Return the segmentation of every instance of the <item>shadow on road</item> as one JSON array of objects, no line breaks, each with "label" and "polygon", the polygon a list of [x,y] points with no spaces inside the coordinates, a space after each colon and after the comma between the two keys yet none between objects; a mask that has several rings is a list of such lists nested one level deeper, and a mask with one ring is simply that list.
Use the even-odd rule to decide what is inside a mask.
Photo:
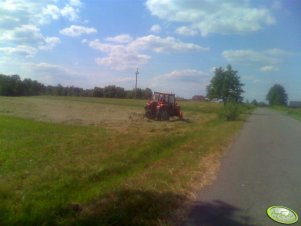
[{"label": "shadow on road", "polygon": [[199,202],[194,205],[189,213],[188,218],[181,226],[257,226],[251,223],[251,219],[247,216],[243,216],[241,209],[231,205],[219,200],[216,200],[212,202]]}]

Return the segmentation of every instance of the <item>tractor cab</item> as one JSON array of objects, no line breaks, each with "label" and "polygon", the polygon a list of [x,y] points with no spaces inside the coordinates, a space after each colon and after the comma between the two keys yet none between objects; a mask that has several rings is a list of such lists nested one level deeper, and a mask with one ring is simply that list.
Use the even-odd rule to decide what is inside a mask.
[{"label": "tractor cab", "polygon": [[164,120],[169,120],[169,117],[177,116],[181,119],[183,118],[183,114],[180,110],[180,106],[176,105],[175,94],[162,93],[158,92],[154,92],[153,96],[152,97],[148,102],[145,107],[145,116],[151,119]]}]

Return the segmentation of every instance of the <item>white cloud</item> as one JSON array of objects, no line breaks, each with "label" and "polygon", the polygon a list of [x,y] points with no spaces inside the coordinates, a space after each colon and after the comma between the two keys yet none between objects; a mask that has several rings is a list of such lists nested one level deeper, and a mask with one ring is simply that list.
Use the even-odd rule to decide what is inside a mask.
[{"label": "white cloud", "polygon": [[273,49],[268,49],[260,51],[248,50],[229,50],[223,51],[222,55],[228,62],[235,63],[245,64],[249,65],[253,65],[259,67],[259,70],[263,72],[269,72],[273,71],[274,72],[279,71],[279,66],[283,61],[286,57],[294,55],[298,55],[298,54],[279,49],[275,48]]},{"label": "white cloud", "polygon": [[4,48],[8,50],[2,54],[13,59],[14,55],[21,55],[29,57],[32,57],[41,50],[49,50],[54,48],[61,40],[57,37],[49,37],[42,32],[42,27],[54,20],[58,20],[63,18],[71,21],[79,19],[79,15],[81,3],[81,0],[62,0],[64,1],[48,0],[41,1],[29,0],[25,1],[21,0],[5,0],[0,3],[0,11],[1,15],[0,20],[0,38],[2,53]]},{"label": "white cloud", "polygon": [[30,72],[31,75],[40,81],[41,81],[46,84],[50,84],[55,85],[59,83],[63,85],[70,85],[69,82],[72,81],[76,83],[77,83],[77,80],[84,80],[85,76],[75,71],[73,71],[66,67],[60,65],[45,63],[46,62],[43,62],[39,63],[28,63],[24,65]]},{"label": "white cloud", "polygon": [[70,1],[65,0],[61,1],[45,0],[42,1],[30,0],[25,1],[21,0],[6,0],[1,2],[0,7],[1,16],[0,23],[0,29],[20,27],[21,25],[28,24],[34,24],[38,26],[44,25],[49,23],[53,20],[57,20],[63,18],[72,21],[79,19],[80,8],[82,4],[81,2],[76,0]]},{"label": "white cloud", "polygon": [[0,52],[2,52],[4,56],[5,55],[10,55],[12,54],[20,56],[28,57],[32,57],[36,54],[38,50],[37,49],[30,46],[24,45],[19,45],[15,47],[0,47]]},{"label": "white cloud", "polygon": [[72,7],[74,6],[66,5],[65,7],[60,10],[60,12],[62,16],[67,18],[71,21],[74,21],[78,19],[79,18],[78,13],[79,13],[79,9]]},{"label": "white cloud", "polygon": [[70,21],[75,21],[79,19],[80,8],[82,4],[80,0],[70,0],[69,2],[65,3],[64,7],[58,7],[57,5],[53,4],[48,4],[45,6],[43,6],[42,11],[38,15],[40,18],[39,22],[42,24],[47,23],[48,23],[52,20],[57,20],[61,18],[64,18],[69,20]]},{"label": "white cloud", "polygon": [[69,3],[71,6],[80,7],[82,4],[80,0],[70,0]]},{"label": "white cloud", "polygon": [[154,90],[164,92],[171,92],[183,97],[190,98],[194,95],[199,94],[206,95],[206,86],[209,84],[211,77],[208,73],[193,69],[183,69],[181,70],[175,70],[164,74],[158,75],[153,77],[149,83],[149,87]]},{"label": "white cloud", "polygon": [[159,76],[160,79],[163,78],[182,81],[198,82],[207,81],[209,77],[209,75],[208,74],[198,70],[192,69],[184,69],[182,70],[175,70],[165,74]]},{"label": "white cloud", "polygon": [[295,55],[295,53],[290,52],[283,50],[275,48],[271,49],[268,49],[263,52],[265,53],[272,56],[282,56]]},{"label": "white cloud", "polygon": [[26,66],[36,72],[43,74],[70,74],[68,70],[64,67],[59,65],[51,64],[43,62],[41,63],[35,64],[31,63],[26,65]]},{"label": "white cloud", "polygon": [[150,56],[143,54],[139,53],[139,52],[134,50],[130,50],[127,48],[127,44],[123,45],[119,44],[103,43],[96,39],[96,40],[89,42],[89,46],[92,48],[96,49],[107,54],[107,56],[100,58],[96,58],[96,63],[98,64],[107,66],[115,70],[123,70],[135,68],[139,66],[140,65],[146,64],[151,58]]},{"label": "white cloud", "polygon": [[34,16],[39,19],[38,20],[39,24],[47,24],[51,22],[53,20],[57,20],[62,18],[66,19],[70,21],[76,21],[80,19],[80,16],[79,16],[81,4],[71,3],[65,3],[64,6],[60,7],[59,4],[54,4],[50,1],[51,2],[47,1],[51,4],[43,5],[42,4],[39,8],[40,11]]},{"label": "white cloud", "polygon": [[150,27],[150,31],[156,33],[160,33],[162,29],[160,25],[156,24],[154,25],[152,25],[151,29]]},{"label": "white cloud", "polygon": [[133,39],[130,35],[126,34],[123,34],[119,35],[113,37],[109,37],[105,39],[110,42],[123,43],[127,43],[132,41]]},{"label": "white cloud", "polygon": [[267,65],[262,67],[261,66],[260,71],[265,72],[272,72],[279,71],[279,68],[275,66],[269,65]]},{"label": "white cloud", "polygon": [[115,82],[120,83],[129,83],[130,82],[131,83],[136,80],[135,79],[132,75],[132,77],[121,77],[114,79]]},{"label": "white cloud", "polygon": [[96,63],[101,65],[105,65],[115,70],[124,70],[138,67],[138,65],[142,65],[147,63],[151,58],[150,56],[143,54],[138,53],[138,52],[133,50],[129,50],[126,45],[115,44],[107,43],[103,43],[96,39],[96,40],[89,42],[89,46],[94,49],[96,49],[107,54],[107,56],[101,58],[99,57],[95,59]]},{"label": "white cloud", "polygon": [[126,45],[106,43],[100,42],[99,38],[94,40],[89,42],[89,46],[94,49],[96,49],[103,52],[107,53],[116,52],[127,52]]},{"label": "white cloud", "polygon": [[269,57],[265,54],[263,52],[259,52],[251,50],[225,50],[227,51],[223,51],[222,55],[227,61],[235,63],[244,63],[259,62],[272,63],[276,63],[274,58]]},{"label": "white cloud", "polygon": [[177,27],[176,32],[177,34],[189,36],[193,36],[198,34],[198,31],[197,30],[190,27],[184,26],[182,26],[178,28]]},{"label": "white cloud", "polygon": [[267,64],[275,65],[280,63],[285,55],[288,54],[287,52],[279,49],[270,49],[261,51],[247,50],[229,50],[223,51],[222,55],[227,61],[235,63],[248,63],[246,64],[254,63],[258,63],[266,65]]},{"label": "white cloud", "polygon": [[[1,38],[0,36],[0,40],[4,42],[9,44],[11,50],[14,49],[14,51],[9,51],[7,52],[11,54],[14,53],[19,54],[17,53],[23,52],[26,56],[25,52],[29,56],[33,56],[38,52],[36,51],[32,51],[32,49],[49,50],[53,48],[58,44],[60,43],[60,39],[57,37],[44,37],[41,33],[40,28],[34,25],[30,24],[26,24],[19,27],[14,28],[14,29],[3,32]],[[21,48],[20,52],[16,50],[21,47]],[[29,50],[28,52],[29,46],[31,50]],[[23,47],[26,46],[26,48]]]},{"label": "white cloud", "polygon": [[7,42],[20,43],[24,44],[27,43],[27,44],[30,43],[35,42],[33,43],[39,42],[44,39],[41,33],[39,28],[35,25],[29,24],[25,24],[18,27],[16,27],[13,29],[4,31],[0,37],[0,40],[3,41]]},{"label": "white cloud", "polygon": [[48,17],[48,15],[51,19],[55,20],[58,20],[60,18],[61,12],[60,14],[60,9],[55,5],[48,5],[42,9],[42,15],[46,17]]},{"label": "white cloud", "polygon": [[[203,51],[208,49],[192,43],[185,43],[172,37],[162,38],[158,36],[151,35],[135,38],[137,39],[132,39],[126,36],[122,36],[118,35],[120,36],[110,37],[105,40],[117,42],[118,43],[104,43],[97,39],[93,41],[88,42],[90,47],[98,50],[107,54],[107,56],[101,58],[97,58],[96,61],[99,64],[108,66],[113,69],[118,70],[132,69],[147,63],[152,57],[142,52],[147,51],[147,52],[168,53],[173,52],[196,51]],[[122,43],[126,38],[128,42]]]},{"label": "white cloud", "polygon": [[191,43],[185,43],[179,40],[172,37],[161,38],[160,36],[150,35],[147,36],[139,37],[129,44],[128,47],[129,49],[140,50],[152,50],[152,51],[161,53],[162,52],[167,53],[171,52],[186,51],[202,51],[209,50],[209,48],[207,48]]},{"label": "white cloud", "polygon": [[73,25],[70,26],[70,27],[60,30],[60,33],[67,36],[75,37],[80,36],[84,34],[90,34],[97,33],[97,31],[96,29],[92,27],[88,27]]},{"label": "white cloud", "polygon": [[119,53],[115,52],[111,52],[107,57],[100,58],[96,58],[96,63],[100,65],[105,65],[115,70],[124,70],[129,69],[136,68],[141,65],[146,64],[151,58],[150,56],[142,54],[137,54],[122,52]]},{"label": "white cloud", "polygon": [[15,2],[11,1],[4,1],[1,3],[3,8],[7,9],[9,11],[13,11],[17,9],[17,4]]},{"label": "white cloud", "polygon": [[106,85],[112,84],[111,81],[114,84],[118,82],[125,84],[126,83],[125,78],[122,82],[122,77],[117,78],[111,74],[107,74],[106,72],[97,70],[98,71],[92,71],[86,72],[72,68],[62,65],[52,64],[44,62],[38,63],[26,63],[22,64],[22,68],[25,70],[25,74],[29,74],[31,78],[35,79],[47,85],[54,85],[61,84],[65,86],[75,86],[85,88],[92,88],[97,85],[102,87]]},{"label": "white cloud", "polygon": [[[186,0],[188,1],[176,0],[171,1],[169,0],[147,0],[146,5],[152,14],[153,15],[170,22],[183,23],[187,28],[204,36],[215,33],[222,34],[239,34],[257,31],[268,25],[271,25],[275,23],[275,19],[268,8],[260,7],[256,8],[251,6],[249,1],[224,1],[222,2],[214,0],[210,1],[202,1]],[[182,32],[184,28],[179,28],[178,33]]]},{"label": "white cloud", "polygon": [[61,42],[59,38],[57,37],[46,37],[45,40],[45,44],[40,46],[39,48],[42,50],[50,50],[54,48],[55,46]]}]

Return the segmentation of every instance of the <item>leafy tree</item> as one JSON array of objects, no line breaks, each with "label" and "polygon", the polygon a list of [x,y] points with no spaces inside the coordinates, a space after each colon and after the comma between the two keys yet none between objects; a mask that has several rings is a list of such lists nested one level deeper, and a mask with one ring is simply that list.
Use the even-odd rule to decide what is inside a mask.
[{"label": "leafy tree", "polygon": [[256,99],[253,99],[251,103],[252,104],[256,106],[258,106],[258,103]]},{"label": "leafy tree", "polygon": [[124,88],[120,87],[116,87],[115,92],[115,97],[120,98],[124,98],[126,94]]},{"label": "leafy tree", "polygon": [[286,92],[284,88],[284,87],[279,84],[276,84],[272,87],[271,87],[266,97],[266,98],[269,103],[269,105],[287,105],[287,101],[288,97]]},{"label": "leafy tree", "polygon": [[221,67],[215,69],[214,76],[211,80],[211,82],[209,86],[207,86],[207,97],[210,99],[216,98],[221,99],[223,100],[224,104],[231,102],[239,103],[243,101],[242,93],[244,92],[242,88],[244,84],[240,83],[240,78],[237,73],[239,72],[234,70],[233,70],[231,66],[232,65],[228,65],[226,69],[226,70]]},{"label": "leafy tree", "polygon": [[9,95],[14,96],[21,96],[22,94],[22,83],[21,79],[19,75],[12,75],[10,78],[10,91]]},{"label": "leafy tree", "polygon": [[103,97],[104,93],[104,89],[99,87],[94,87],[93,94],[94,97]]},{"label": "leafy tree", "polygon": [[134,90],[135,94],[135,98],[141,99],[142,97],[143,99],[143,90],[141,88],[137,88],[137,90]]},{"label": "leafy tree", "polygon": [[9,95],[9,76],[4,75],[0,74],[0,95],[6,96]]},{"label": "leafy tree", "polygon": [[67,95],[70,96],[81,96],[83,92],[83,89],[81,88],[76,87],[72,86],[71,87],[67,87]]},{"label": "leafy tree", "polygon": [[143,93],[144,93],[143,97],[144,99],[148,99],[151,98],[152,94],[152,90],[150,88],[146,88]]},{"label": "leafy tree", "polygon": [[135,89],[126,91],[126,98],[133,99],[131,98],[143,99],[147,99],[151,98],[151,97],[153,93],[151,89],[149,88],[143,89],[139,88],[138,87],[136,91]]},{"label": "leafy tree", "polygon": [[66,96],[65,87],[64,87],[60,84],[58,84],[57,87],[56,92],[57,90],[57,95],[60,96]]}]

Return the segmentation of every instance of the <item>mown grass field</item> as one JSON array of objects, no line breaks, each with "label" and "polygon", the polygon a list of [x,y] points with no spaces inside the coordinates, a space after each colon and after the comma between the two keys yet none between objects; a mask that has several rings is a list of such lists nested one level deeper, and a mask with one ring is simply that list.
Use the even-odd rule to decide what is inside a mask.
[{"label": "mown grass field", "polygon": [[217,170],[220,155],[243,124],[243,120],[228,122],[219,119],[218,114],[223,105],[216,103],[180,102],[184,113],[184,121],[173,119],[168,122],[151,121],[143,118],[144,100],[133,100],[66,97],[0,97],[0,225],[167,225],[174,225],[178,222],[184,208],[193,198],[194,193],[212,181]]}]

